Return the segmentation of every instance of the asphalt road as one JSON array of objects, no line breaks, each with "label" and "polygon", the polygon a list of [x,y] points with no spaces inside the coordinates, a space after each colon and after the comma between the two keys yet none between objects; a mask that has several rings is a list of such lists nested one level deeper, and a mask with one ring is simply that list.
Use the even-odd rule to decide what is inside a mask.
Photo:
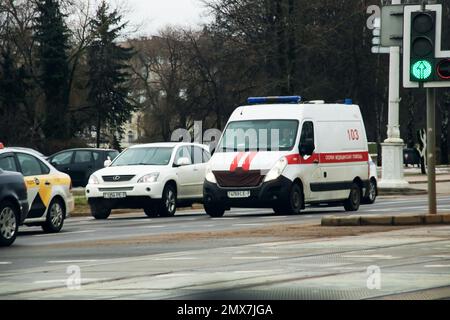
[{"label": "asphalt road", "polygon": [[[321,207],[306,209],[301,216],[275,216],[271,210],[251,209],[234,209],[220,219],[211,219],[201,211],[184,211],[172,218],[149,219],[141,212],[123,215],[113,215],[107,221],[97,221],[89,217],[67,219],[63,232],[56,234],[45,234],[38,228],[23,227],[13,247],[0,249],[0,299],[72,298],[90,299],[94,298],[129,299],[206,298],[243,298],[247,297],[268,299],[336,298],[351,299],[385,297],[400,294],[418,295],[418,297],[450,298],[450,227],[417,228],[351,237],[314,239],[283,239],[278,235],[235,237],[213,237],[219,232],[230,232],[284,225],[318,223],[323,215],[346,215],[344,208]],[[426,196],[379,199],[374,205],[362,206],[359,213],[374,214],[388,214],[426,213]],[[379,289],[371,290],[366,287],[367,269],[370,265],[380,266],[383,277],[383,286]],[[77,275],[80,270],[82,286],[80,290],[68,289],[66,285],[71,281],[71,275]],[[450,213],[450,197],[439,197],[438,202],[439,210]],[[186,233],[209,233],[210,237],[205,239],[185,238]],[[139,239],[149,236],[162,238],[154,243]],[[181,240],[173,241],[179,235]]]}]

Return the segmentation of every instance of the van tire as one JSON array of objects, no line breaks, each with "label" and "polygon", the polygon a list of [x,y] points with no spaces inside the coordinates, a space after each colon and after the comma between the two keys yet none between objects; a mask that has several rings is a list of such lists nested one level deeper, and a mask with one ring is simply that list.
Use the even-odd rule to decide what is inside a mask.
[{"label": "van tire", "polygon": [[362,199],[362,203],[365,204],[372,204],[374,203],[376,199],[378,194],[377,185],[375,179],[372,178],[369,183],[369,184],[366,196]]},{"label": "van tire", "polygon": [[351,187],[350,192],[348,199],[344,201],[344,207],[346,211],[351,212],[358,211],[359,208],[361,203],[361,189],[359,185],[355,183],[353,183]]},{"label": "van tire", "polygon": [[52,200],[49,206],[45,223],[42,226],[43,231],[47,233],[59,233],[63,227],[66,214],[64,205],[62,200],[57,198]]},{"label": "van tire", "polygon": [[157,212],[158,212],[159,216],[164,217],[172,217],[175,215],[177,207],[177,194],[176,190],[174,186],[170,184],[167,184],[164,188],[161,201],[160,201]]},{"label": "van tire", "polygon": [[225,208],[219,206],[213,205],[206,205],[205,203],[204,208],[204,209],[209,216],[213,218],[218,218],[223,217],[225,212]]},{"label": "van tire", "polygon": [[107,220],[110,215],[112,210],[111,209],[104,206],[100,203],[91,203],[90,206],[91,210],[91,214],[95,219],[100,220]]},{"label": "van tire", "polygon": [[285,214],[289,215],[293,215],[300,214],[303,206],[303,193],[302,189],[299,184],[295,183],[291,187],[289,193],[288,198],[285,204],[281,204],[277,206],[273,207],[274,212],[279,215]]},{"label": "van tire", "polygon": [[0,247],[5,247],[9,246],[13,244],[16,238],[18,232],[19,224],[19,212],[17,207],[11,202],[5,199],[0,205],[0,218],[2,222],[8,225],[0,225]]}]

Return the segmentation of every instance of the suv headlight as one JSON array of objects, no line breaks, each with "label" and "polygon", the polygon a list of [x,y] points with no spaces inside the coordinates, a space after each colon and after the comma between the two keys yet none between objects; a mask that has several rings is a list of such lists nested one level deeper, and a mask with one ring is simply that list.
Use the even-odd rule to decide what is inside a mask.
[{"label": "suv headlight", "polygon": [[137,182],[140,183],[152,183],[156,182],[159,176],[159,173],[155,172],[153,173],[152,173],[145,175],[138,180]]},{"label": "suv headlight", "polygon": [[100,183],[98,178],[93,174],[92,174],[89,179],[88,182],[88,184],[98,184]]},{"label": "suv headlight", "polygon": [[264,180],[264,182],[267,182],[275,180],[282,174],[286,167],[287,167],[288,163],[287,159],[284,157],[280,159],[279,159],[271,170],[269,171]]},{"label": "suv headlight", "polygon": [[210,165],[208,165],[206,171],[205,175],[205,179],[209,182],[216,184],[217,184],[217,181]]}]

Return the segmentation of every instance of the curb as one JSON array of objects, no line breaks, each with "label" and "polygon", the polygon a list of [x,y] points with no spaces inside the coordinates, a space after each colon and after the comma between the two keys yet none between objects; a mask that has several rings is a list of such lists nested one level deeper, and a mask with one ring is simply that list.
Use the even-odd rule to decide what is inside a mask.
[{"label": "curb", "polygon": [[426,195],[428,191],[424,190],[420,190],[409,188],[396,189],[392,188],[379,188],[378,191],[378,195]]},{"label": "curb", "polygon": [[450,214],[439,214],[437,215],[407,215],[397,216],[375,215],[353,215],[344,217],[338,216],[327,216],[322,218],[321,223],[322,226],[402,226],[425,225],[450,224]]}]

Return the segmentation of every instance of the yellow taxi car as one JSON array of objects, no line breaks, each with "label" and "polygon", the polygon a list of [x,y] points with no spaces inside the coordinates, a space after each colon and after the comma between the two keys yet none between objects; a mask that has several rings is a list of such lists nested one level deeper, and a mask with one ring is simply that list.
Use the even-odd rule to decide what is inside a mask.
[{"label": "yellow taxi car", "polygon": [[74,210],[74,199],[71,193],[71,180],[69,175],[60,172],[36,153],[31,151],[19,148],[5,148],[0,143],[0,168],[6,171],[15,171],[21,173],[24,177],[27,189],[28,196],[29,210],[26,218],[23,224],[30,226],[41,226],[45,232],[56,233],[62,229],[65,218]]}]

